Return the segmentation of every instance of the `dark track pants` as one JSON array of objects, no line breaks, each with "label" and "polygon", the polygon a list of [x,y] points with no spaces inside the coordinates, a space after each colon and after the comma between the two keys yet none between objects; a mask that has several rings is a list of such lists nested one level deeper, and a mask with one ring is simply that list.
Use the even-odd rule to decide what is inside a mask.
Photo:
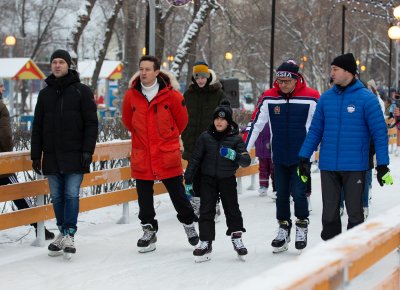
[{"label": "dark track pants", "polygon": [[362,198],[365,184],[365,171],[321,171],[321,181],[323,205],[322,220],[323,230],[322,228],[321,237],[324,241],[330,239],[341,233],[342,227],[340,213],[340,200],[342,187],[344,192],[344,199],[346,204],[346,208],[348,216],[348,222],[347,229],[350,229],[364,221]]},{"label": "dark track pants", "polygon": [[[177,217],[180,222],[186,224],[190,224],[198,219],[197,218],[194,213],[191,205],[185,194],[185,189],[183,185],[183,176],[177,176],[167,179],[161,180],[168,192],[175,209],[177,213]],[[138,196],[139,212],[139,217],[142,225],[151,223],[154,229],[158,230],[158,223],[155,217],[154,200],[153,196],[154,192],[153,188],[154,184],[154,180],[141,180],[137,179],[136,184]]]}]

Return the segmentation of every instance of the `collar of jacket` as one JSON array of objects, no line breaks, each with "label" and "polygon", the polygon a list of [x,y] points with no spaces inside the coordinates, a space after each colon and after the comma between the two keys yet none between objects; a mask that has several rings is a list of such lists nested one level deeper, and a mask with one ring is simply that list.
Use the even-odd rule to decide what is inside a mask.
[{"label": "collar of jacket", "polygon": [[48,86],[55,88],[63,89],[69,86],[74,83],[80,82],[79,75],[77,71],[69,69],[68,74],[60,78],[56,78],[54,75],[55,74],[51,74],[46,78],[45,82],[46,82]]},{"label": "collar of jacket", "polygon": [[340,94],[346,91],[346,93],[350,93],[362,88],[366,88],[365,87],[362,82],[355,78],[353,78],[353,79],[347,86],[343,87],[338,85],[334,85],[333,88],[333,89],[335,92]]},{"label": "collar of jacket", "polygon": [[[157,81],[159,85],[159,92],[166,88],[170,87],[169,77],[161,72],[160,72],[158,76],[157,77]],[[133,87],[138,91],[142,93],[142,88],[140,80],[140,77],[137,77],[134,82],[134,83]]]}]

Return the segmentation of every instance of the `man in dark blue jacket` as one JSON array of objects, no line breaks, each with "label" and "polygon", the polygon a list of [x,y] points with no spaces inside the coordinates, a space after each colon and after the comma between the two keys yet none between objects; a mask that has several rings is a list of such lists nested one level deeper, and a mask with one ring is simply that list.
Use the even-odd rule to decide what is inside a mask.
[{"label": "man in dark blue jacket", "polygon": [[388,140],[386,124],[378,100],[360,81],[355,78],[357,67],[353,54],[349,53],[336,57],[331,64],[331,76],[333,80],[334,86],[322,95],[317,105],[310,128],[299,154],[300,158],[299,174],[304,182],[310,177],[309,165],[309,158],[320,143],[319,165],[321,172],[323,207],[322,219],[323,229],[321,235],[322,240],[328,240],[341,233],[340,204],[340,195],[343,188],[348,217],[347,230],[364,221],[362,199],[365,183],[365,176],[368,169],[370,140],[372,138],[376,149],[377,167],[377,178],[380,185],[393,183],[388,167],[389,162],[388,149]]}]

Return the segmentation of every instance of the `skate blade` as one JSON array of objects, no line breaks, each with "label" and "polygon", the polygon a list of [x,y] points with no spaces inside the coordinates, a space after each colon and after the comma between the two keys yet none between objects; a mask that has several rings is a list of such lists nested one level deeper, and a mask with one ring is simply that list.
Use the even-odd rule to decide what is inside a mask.
[{"label": "skate blade", "polygon": [[237,255],[239,260],[245,262],[246,260],[246,255]]},{"label": "skate blade", "polygon": [[69,259],[70,261],[72,257],[72,253],[64,252],[63,257],[64,259],[69,261]]},{"label": "skate blade", "polygon": [[273,247],[273,253],[280,253],[288,250],[288,245],[285,245],[281,247]]},{"label": "skate blade", "polygon": [[202,256],[195,256],[195,263],[199,263],[204,262],[211,260],[211,256],[210,254],[206,254]]},{"label": "skate blade", "polygon": [[57,257],[63,255],[63,254],[62,250],[58,251],[48,251],[48,256],[53,257]]},{"label": "skate blade", "polygon": [[144,253],[153,251],[157,248],[156,247],[155,243],[150,244],[149,246],[145,247],[139,247],[138,251],[140,252],[138,253]]}]

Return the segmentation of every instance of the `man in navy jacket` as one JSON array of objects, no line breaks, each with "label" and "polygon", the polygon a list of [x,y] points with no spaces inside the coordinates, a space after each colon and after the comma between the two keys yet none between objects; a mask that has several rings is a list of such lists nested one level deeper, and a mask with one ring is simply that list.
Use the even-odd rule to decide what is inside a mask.
[{"label": "man in navy jacket", "polygon": [[349,53],[336,57],[331,64],[331,76],[333,80],[334,86],[322,95],[317,105],[309,131],[298,156],[300,157],[299,174],[305,183],[310,174],[308,165],[310,157],[320,143],[319,165],[321,172],[323,206],[322,221],[323,227],[321,235],[322,240],[328,240],[341,233],[342,228],[339,210],[341,189],[343,188],[348,217],[347,230],[364,221],[362,198],[365,182],[365,174],[368,169],[370,141],[372,137],[375,145],[377,161],[377,177],[380,185],[393,183],[388,167],[389,162],[388,149],[388,140],[386,124],[378,100],[360,81],[355,78],[357,67],[353,54]]}]

